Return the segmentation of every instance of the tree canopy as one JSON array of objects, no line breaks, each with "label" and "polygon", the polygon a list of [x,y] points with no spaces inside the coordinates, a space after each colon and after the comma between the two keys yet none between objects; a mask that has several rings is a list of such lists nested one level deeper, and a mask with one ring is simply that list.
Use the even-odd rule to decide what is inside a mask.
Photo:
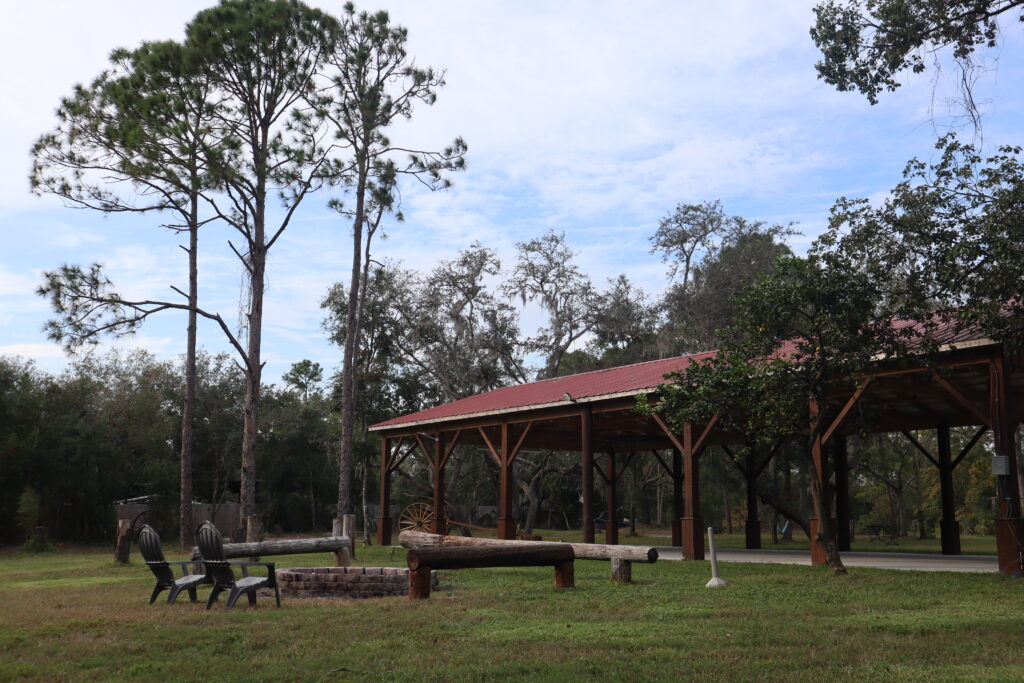
[{"label": "tree canopy", "polygon": [[810,33],[823,55],[816,65],[819,77],[842,91],[859,91],[874,105],[882,92],[896,90],[901,84],[897,77],[904,72],[921,73],[929,67],[928,60],[944,49],[948,49],[965,74],[971,70],[973,53],[980,47],[994,47],[997,43],[1004,15],[1024,22],[1021,0],[841,0],[828,0],[815,6],[816,21]]}]

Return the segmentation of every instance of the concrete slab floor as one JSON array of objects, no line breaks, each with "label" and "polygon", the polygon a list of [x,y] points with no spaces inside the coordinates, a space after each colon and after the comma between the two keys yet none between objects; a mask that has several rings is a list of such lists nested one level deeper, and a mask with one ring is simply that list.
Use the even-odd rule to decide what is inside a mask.
[{"label": "concrete slab floor", "polygon": [[[994,573],[999,570],[996,556],[982,555],[969,555],[949,556],[933,554],[912,553],[864,552],[842,552],[841,556],[845,566],[921,571],[947,571],[985,573]],[[741,562],[810,565],[809,551],[720,549],[718,553],[718,561],[723,562]],[[679,561],[683,560],[680,548],[667,546],[657,547],[660,560]]]}]

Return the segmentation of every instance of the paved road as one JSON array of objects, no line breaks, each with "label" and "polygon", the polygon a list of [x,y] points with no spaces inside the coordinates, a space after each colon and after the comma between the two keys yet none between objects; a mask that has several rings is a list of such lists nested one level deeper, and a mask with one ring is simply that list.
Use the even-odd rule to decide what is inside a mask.
[{"label": "paved road", "polygon": [[[849,567],[865,567],[922,571],[953,571],[960,572],[993,573],[999,571],[996,556],[975,555],[948,556],[916,553],[860,552],[843,552],[842,556],[843,562]],[[723,549],[718,551],[719,562],[742,562],[811,565],[808,551]],[[660,560],[679,561],[683,559],[679,548],[671,547],[658,547]]]}]

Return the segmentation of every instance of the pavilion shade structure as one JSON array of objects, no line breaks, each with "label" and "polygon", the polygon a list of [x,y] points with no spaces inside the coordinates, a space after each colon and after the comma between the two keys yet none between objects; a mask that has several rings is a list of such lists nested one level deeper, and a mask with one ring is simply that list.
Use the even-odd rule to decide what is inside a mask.
[{"label": "pavilion shade structure", "polygon": [[[723,429],[715,418],[700,423],[672,426],[666,420],[636,411],[637,396],[644,395],[653,400],[668,373],[684,372],[691,365],[714,357],[714,351],[613,368],[502,388],[385,421],[369,428],[382,437],[381,511],[390,505],[390,476],[401,461],[411,455],[429,462],[434,473],[436,503],[443,499],[443,467],[455,444],[476,446],[502,470],[499,497],[499,537],[515,537],[513,467],[518,454],[525,450],[553,449],[581,453],[584,542],[595,542],[593,520],[602,513],[593,506],[593,488],[602,486],[614,499],[615,474],[630,457],[654,458],[673,480],[673,544],[682,546],[685,558],[703,559],[703,524],[700,518],[700,455],[710,446],[742,444],[744,435]],[[944,349],[932,365],[909,367],[882,361],[868,377],[837,380],[823,403],[815,407],[821,431],[811,458],[819,474],[827,472],[838,463],[845,468],[842,439],[849,434],[903,432],[973,425],[993,432],[997,453],[1015,459],[1012,435],[1024,417],[1024,354],[1007,352],[1000,344],[963,331],[947,331]],[[1006,491],[1001,512],[1002,518],[1019,520],[1020,508],[1016,480],[999,478]],[[1004,549],[1007,564],[1022,568],[1016,542]],[[390,542],[392,519],[379,518],[380,542]],[[840,516],[846,515],[845,490],[836,490]],[[1004,542],[1024,537],[1007,527]],[[837,476],[837,485],[845,485],[846,476]],[[956,528],[949,517],[944,527]],[[439,514],[435,529],[444,526]],[[607,540],[615,543],[614,531]]]}]

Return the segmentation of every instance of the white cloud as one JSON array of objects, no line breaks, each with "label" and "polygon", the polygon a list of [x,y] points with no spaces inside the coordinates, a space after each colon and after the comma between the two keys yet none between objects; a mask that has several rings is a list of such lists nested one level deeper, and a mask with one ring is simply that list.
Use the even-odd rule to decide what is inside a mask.
[{"label": "white cloud", "polygon": [[40,360],[64,360],[66,357],[60,346],[56,344],[36,343],[16,343],[0,345],[0,356],[16,356]]}]

